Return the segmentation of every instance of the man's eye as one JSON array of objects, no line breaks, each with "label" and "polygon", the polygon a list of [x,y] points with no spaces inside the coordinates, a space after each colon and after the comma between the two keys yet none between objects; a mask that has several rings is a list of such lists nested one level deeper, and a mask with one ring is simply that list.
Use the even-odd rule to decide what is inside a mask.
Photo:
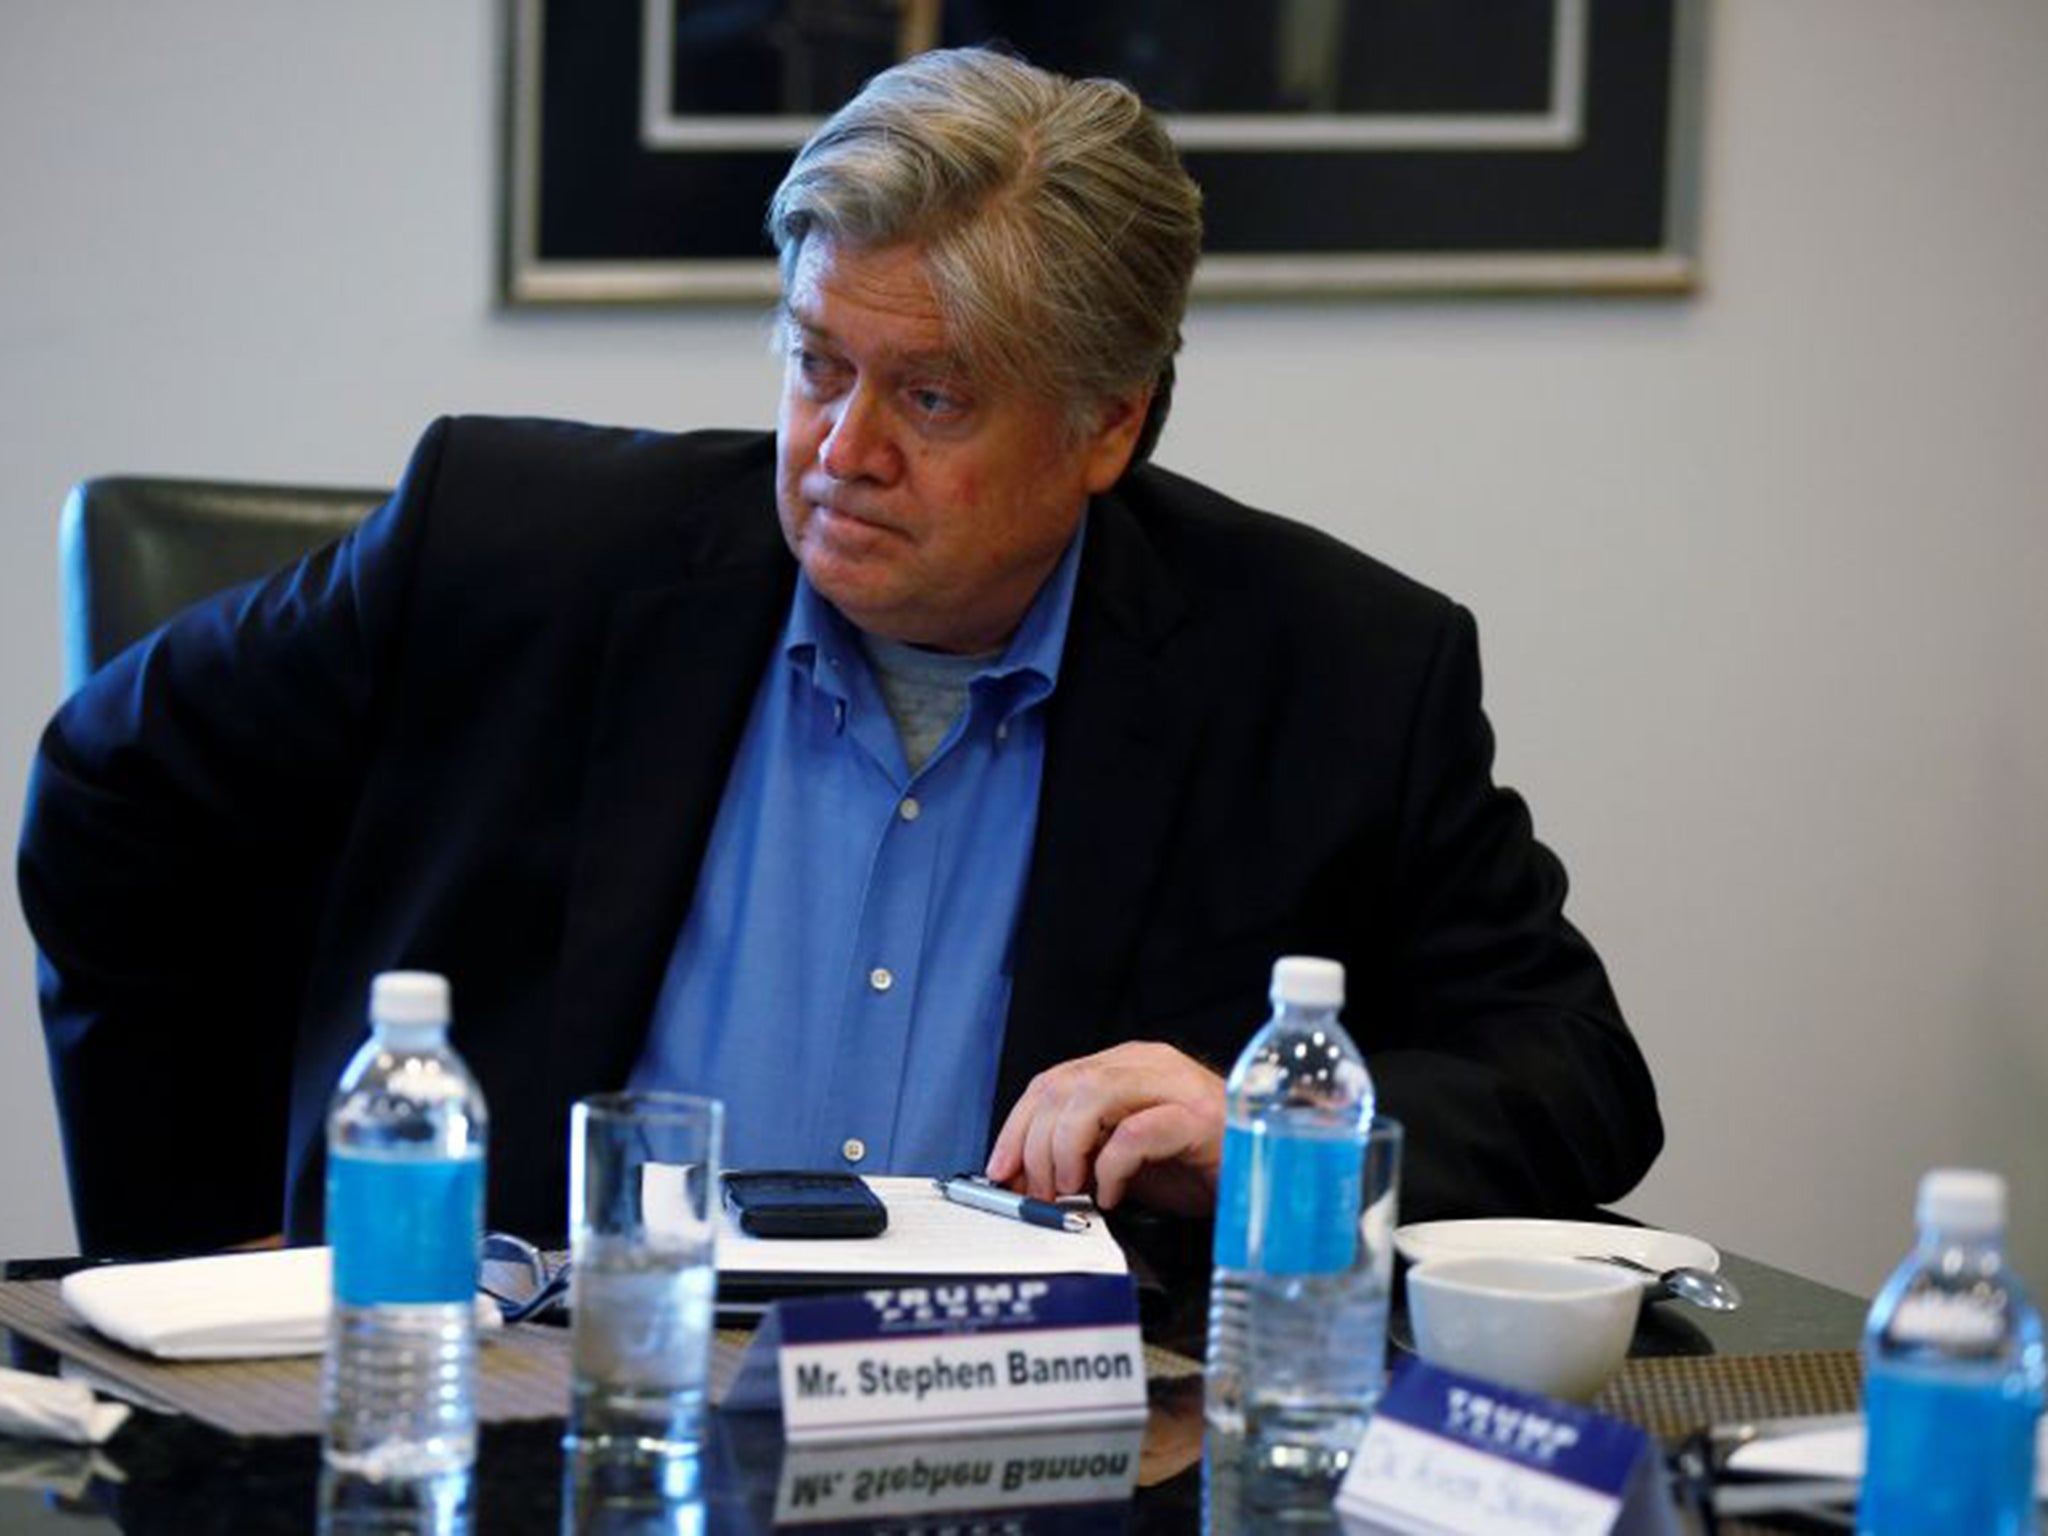
[{"label": "man's eye", "polygon": [[927,387],[918,387],[909,392],[912,403],[921,415],[936,420],[948,420],[958,417],[966,410],[966,402],[962,397],[944,389]]},{"label": "man's eye", "polygon": [[791,348],[791,357],[800,378],[811,388],[830,387],[837,379],[841,371],[836,361],[830,357],[801,346]]}]

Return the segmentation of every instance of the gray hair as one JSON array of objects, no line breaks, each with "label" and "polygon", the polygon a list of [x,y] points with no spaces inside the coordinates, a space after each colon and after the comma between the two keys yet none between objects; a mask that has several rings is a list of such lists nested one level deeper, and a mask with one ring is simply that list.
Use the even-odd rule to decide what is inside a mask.
[{"label": "gray hair", "polygon": [[1040,391],[1065,404],[1077,428],[1084,428],[1104,402],[1151,383],[1154,398],[1132,462],[1149,454],[1167,415],[1188,289],[1201,244],[1200,191],[1183,169],[1165,129],[1131,89],[1115,80],[1070,80],[985,48],[926,52],[876,76],[805,143],[771,202],[766,226],[778,252],[785,293],[806,239],[815,234],[863,251],[908,242],[921,246],[951,339],[977,374]]}]

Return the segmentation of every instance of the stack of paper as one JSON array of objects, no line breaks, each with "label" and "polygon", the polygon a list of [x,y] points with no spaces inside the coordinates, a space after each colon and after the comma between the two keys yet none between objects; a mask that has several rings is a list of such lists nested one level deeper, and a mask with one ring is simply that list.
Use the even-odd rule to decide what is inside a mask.
[{"label": "stack of paper", "polygon": [[1070,1273],[1127,1274],[1127,1259],[1098,1215],[1082,1233],[1057,1231],[948,1202],[929,1178],[877,1177],[865,1180],[888,1208],[888,1228],[878,1237],[851,1239],[763,1239],[746,1235],[728,1210],[718,1237],[717,1259],[722,1300],[750,1291],[781,1292],[928,1277]]}]

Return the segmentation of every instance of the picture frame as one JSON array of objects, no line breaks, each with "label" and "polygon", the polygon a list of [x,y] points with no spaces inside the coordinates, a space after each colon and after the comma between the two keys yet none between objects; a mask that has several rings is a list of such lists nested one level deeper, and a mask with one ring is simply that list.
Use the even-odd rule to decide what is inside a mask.
[{"label": "picture frame", "polygon": [[508,305],[766,302],[778,286],[761,220],[770,195],[805,137],[873,71],[922,46],[996,37],[1047,68],[1128,78],[1161,111],[1205,197],[1205,244],[1195,294],[1251,296],[1515,292],[1689,293],[1696,284],[1704,0],[1125,0],[508,0],[501,296]]}]

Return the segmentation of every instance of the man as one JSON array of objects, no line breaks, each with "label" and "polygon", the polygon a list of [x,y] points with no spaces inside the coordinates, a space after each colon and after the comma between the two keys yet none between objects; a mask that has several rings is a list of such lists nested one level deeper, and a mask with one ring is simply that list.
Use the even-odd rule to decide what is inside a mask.
[{"label": "man", "polygon": [[657,436],[535,422],[444,420],[426,434],[393,500],[352,537],[264,584],[203,605],[105,669],[46,733],[21,852],[22,895],[44,955],[44,1010],[83,1244],[96,1252],[318,1235],[322,1116],[376,970],[407,964],[450,974],[458,1041],[491,1103],[490,1220],[540,1236],[561,1230],[567,1105],[625,1081],[718,1094],[728,1103],[732,1161],[944,1173],[975,1162],[1018,1185],[1200,1214],[1213,1202],[1227,1063],[1262,1017],[1270,960],[1292,950],[1341,958],[1384,1110],[1408,1124],[1407,1213],[1577,1211],[1625,1192],[1660,1144],[1653,1089],[1592,952],[1561,915],[1565,881],[1514,796],[1493,787],[1470,616],[1354,551],[1142,464],[1166,416],[1200,203],[1157,122],[1121,86],[1064,81],[988,52],[932,53],[880,76],[801,151],[769,213],[784,278],[785,384],[776,434]]}]

